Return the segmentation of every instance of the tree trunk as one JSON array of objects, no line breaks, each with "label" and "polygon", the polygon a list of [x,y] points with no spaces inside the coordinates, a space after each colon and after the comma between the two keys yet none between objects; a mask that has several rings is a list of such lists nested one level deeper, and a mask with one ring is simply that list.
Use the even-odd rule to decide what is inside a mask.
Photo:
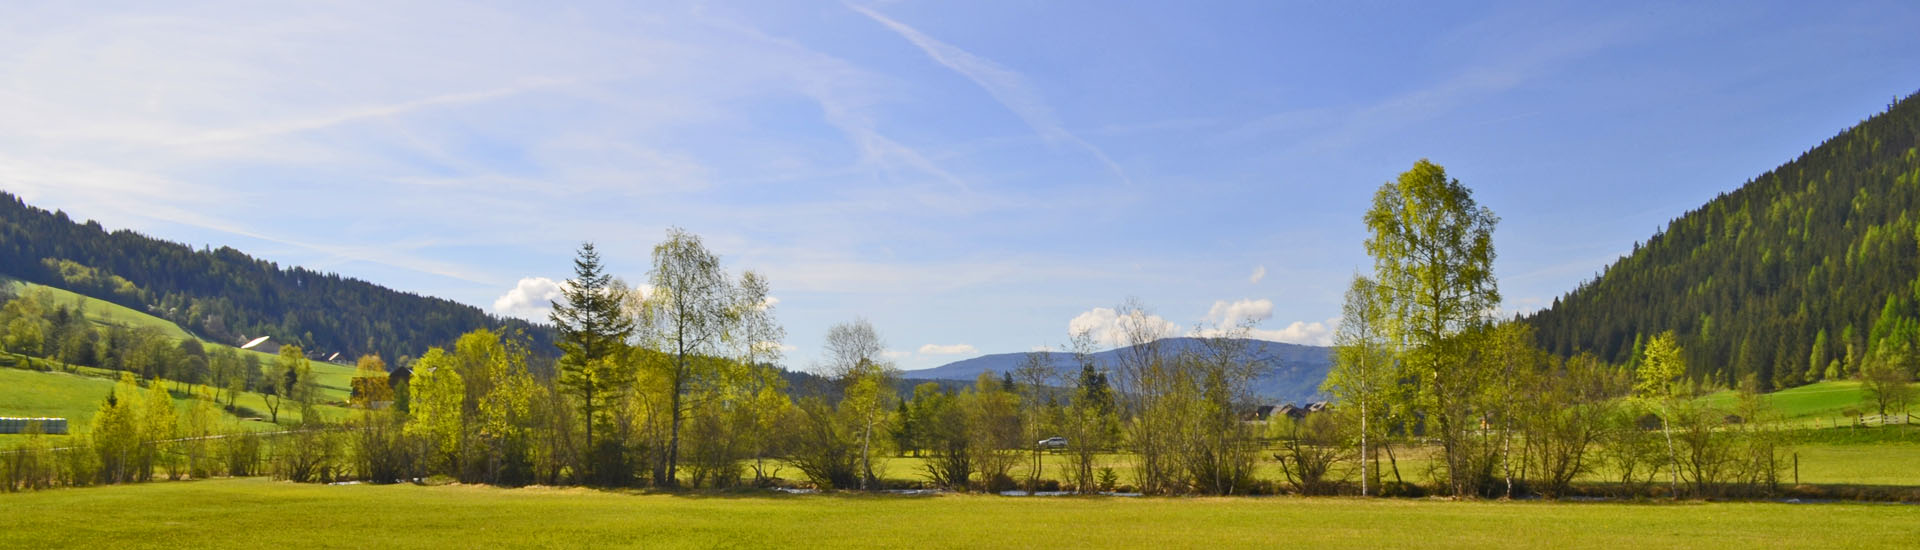
[{"label": "tree trunk", "polygon": [[1679,468],[1679,464],[1677,456],[1677,450],[1671,437],[1670,425],[1666,415],[1662,415],[1662,429],[1669,450],[1670,458],[1670,497],[1677,500],[1679,496],[1677,490],[1677,479]]},{"label": "tree trunk", "polygon": [[1511,461],[1512,455],[1512,434],[1503,427],[1503,465],[1506,487],[1506,499],[1513,499],[1513,481]]},{"label": "tree trunk", "polygon": [[656,480],[656,483],[669,487],[677,486],[677,461],[681,426],[683,418],[682,403],[682,391],[684,387],[684,367],[676,367],[671,399],[671,425],[666,470],[664,479]]},{"label": "tree trunk", "polygon": [[862,442],[862,468],[860,484],[860,490],[868,490],[868,480],[872,477],[871,462],[870,439],[873,425],[873,421],[871,415],[869,415],[863,429]]},{"label": "tree trunk", "polygon": [[1368,465],[1367,461],[1368,453],[1368,414],[1366,402],[1363,398],[1360,402],[1361,408],[1361,453],[1360,460],[1362,473],[1361,478],[1361,490],[1362,496],[1369,496],[1369,490]]},{"label": "tree trunk", "polygon": [[1405,484],[1397,465],[1397,459],[1392,450],[1392,443],[1390,441],[1383,445],[1383,448],[1387,453],[1390,465],[1394,473],[1397,484]]}]

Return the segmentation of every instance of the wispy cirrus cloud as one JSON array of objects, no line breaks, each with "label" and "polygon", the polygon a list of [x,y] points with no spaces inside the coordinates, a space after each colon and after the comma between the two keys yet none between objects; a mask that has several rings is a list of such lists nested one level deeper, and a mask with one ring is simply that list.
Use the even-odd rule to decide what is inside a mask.
[{"label": "wispy cirrus cloud", "polygon": [[1022,75],[997,63],[932,37],[912,27],[864,6],[847,4],[849,8],[877,22],[898,34],[920,49],[936,62],[958,73],[983,89],[997,101],[1018,116],[1047,141],[1068,143],[1084,149],[1124,183],[1130,185],[1134,182],[1124,169],[1099,147],[1069,131],[1044,99]]}]

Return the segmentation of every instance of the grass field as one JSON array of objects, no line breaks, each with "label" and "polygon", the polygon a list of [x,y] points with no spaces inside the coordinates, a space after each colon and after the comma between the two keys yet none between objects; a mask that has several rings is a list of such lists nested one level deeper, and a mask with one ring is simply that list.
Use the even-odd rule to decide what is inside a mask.
[{"label": "grass field", "polygon": [[0,495],[0,548],[126,547],[179,548],[217,547],[464,548],[470,547],[825,548],[861,547],[1230,548],[1368,548],[1413,546],[1443,548],[1911,548],[1920,538],[1920,506],[1857,504],[1703,503],[1663,504],[1265,498],[1134,499],[1122,498],[1022,498],[957,495],[918,497],[883,495],[638,495],[582,489],[301,485],[257,479],[131,485]]},{"label": "grass field", "polygon": [[[1902,433],[1893,439],[1864,442],[1833,442],[1799,443],[1792,446],[1788,459],[1797,454],[1800,464],[1798,476],[1800,483],[1830,485],[1881,485],[1920,486],[1920,430],[1908,427],[1870,428]],[[1438,448],[1402,448],[1395,450],[1399,455],[1401,472],[1406,481],[1431,484],[1440,482],[1428,474]],[[925,480],[926,459],[911,457],[887,457],[876,460],[876,468],[884,478],[906,480]],[[1096,459],[1096,465],[1115,468],[1122,484],[1133,484],[1133,457],[1125,454],[1103,454]],[[1270,451],[1259,454],[1255,472],[1256,479],[1285,481],[1280,466]],[[1061,468],[1074,460],[1069,454],[1044,454],[1042,478],[1058,480],[1064,479]],[[1604,464],[1597,464],[1594,470],[1578,478],[1581,482],[1612,482],[1618,479]],[[1016,479],[1024,478],[1028,463],[1024,459],[1011,470]],[[1783,482],[1792,483],[1795,474],[1790,466],[1783,465]],[[788,477],[798,476],[798,470],[790,467],[779,472]],[[1391,470],[1382,473],[1391,481]],[[1383,458],[1382,469],[1388,468]]]},{"label": "grass field", "polygon": [[[1877,412],[1863,402],[1862,384],[1856,380],[1819,382],[1766,394],[1764,398],[1782,418],[1797,427],[1824,427],[1847,426],[1857,418],[1847,412],[1873,414]],[[1736,396],[1732,391],[1720,391],[1700,398],[1707,403],[1729,409],[1735,404]]]},{"label": "grass field", "polygon": [[[102,402],[115,385],[112,378],[59,372],[42,372],[0,367],[0,416],[62,417],[68,419],[72,434],[83,434],[91,430],[91,421]],[[261,431],[280,428],[268,422],[244,420],[223,412],[223,422],[235,422],[243,430]],[[243,393],[238,400],[238,405],[266,414],[264,398],[256,393]],[[0,434],[0,449],[14,447],[25,441],[24,435]],[[339,407],[323,406],[318,409],[330,419],[338,420],[346,417],[348,410]],[[290,405],[281,411],[281,422],[291,424],[300,419],[299,411]],[[185,415],[192,402],[176,393],[174,403],[178,414]],[[48,436],[55,446],[64,445],[70,436]]]},{"label": "grass field", "polygon": [[[69,427],[76,434],[88,431],[92,417],[120,373],[89,367],[76,367],[73,373],[33,371],[0,367],[0,416],[64,417],[69,419]],[[0,278],[0,285],[6,285],[15,293],[47,291],[55,302],[83,307],[88,319],[100,326],[151,327],[171,338],[182,339],[194,337],[172,322],[110,302],[73,293],[62,289]],[[321,393],[321,401],[328,403],[345,403],[354,371],[351,366],[316,361],[312,365]],[[236,405],[253,411],[263,417],[268,415],[265,398],[260,394],[248,392],[239,395]],[[270,370],[277,356],[250,350],[239,350],[240,354],[253,356]],[[8,356],[11,362],[31,362],[49,370],[63,367],[41,359],[29,359],[22,356]],[[345,418],[347,409],[332,405],[322,405],[319,410],[331,419]],[[298,408],[289,406],[280,411],[281,421],[291,423],[300,420]],[[23,436],[0,434],[0,449],[11,447],[24,440]],[[247,421],[241,423],[242,429],[255,430],[275,429],[272,423]],[[176,395],[175,406],[183,411],[190,405],[183,395]],[[231,348],[228,344],[202,341],[208,349]],[[62,444],[66,438],[54,436],[54,445]]]}]

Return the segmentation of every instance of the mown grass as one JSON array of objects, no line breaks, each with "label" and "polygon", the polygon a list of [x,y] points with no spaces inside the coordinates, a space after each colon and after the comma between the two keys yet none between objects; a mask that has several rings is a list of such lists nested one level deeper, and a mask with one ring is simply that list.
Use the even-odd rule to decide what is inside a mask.
[{"label": "mown grass", "polygon": [[[1775,413],[1794,427],[1811,428],[1848,426],[1855,422],[1857,414],[1874,414],[1878,412],[1865,402],[1861,382],[1848,380],[1836,381],[1825,381],[1765,394],[1763,398]],[[1701,397],[1702,402],[1731,410],[1737,398],[1733,391],[1721,391]]]},{"label": "mown grass", "polygon": [[[1806,444],[1794,447],[1799,461],[1799,482],[1809,484],[1895,485],[1912,486],[1920,485],[1920,443],[1883,442],[1871,444]],[[1792,480],[1792,473],[1788,471],[1786,480]]]},{"label": "mown grass", "polygon": [[[115,385],[114,379],[105,375],[116,374],[94,369],[82,369],[98,376],[85,373],[44,372],[0,367],[0,416],[52,417],[67,418],[71,435],[78,435],[90,432],[92,419]],[[221,429],[237,425],[241,430],[260,431],[280,428],[272,423],[243,419],[222,411]],[[266,416],[264,397],[255,393],[244,393],[239,396],[238,405]],[[301,418],[296,406],[288,405],[281,410],[280,419],[285,424],[294,424]],[[0,434],[0,449],[14,447],[25,441],[24,435]],[[172,394],[177,414],[185,415],[193,401],[182,394]],[[347,410],[339,407],[323,406],[318,408],[321,413],[334,420],[346,418]],[[72,436],[48,436],[55,446],[64,445]]]},{"label": "mown grass", "polygon": [[0,280],[0,284],[8,287],[10,292],[16,295],[25,295],[31,292],[46,292],[52,297],[55,303],[83,308],[88,320],[103,326],[122,326],[130,328],[151,327],[176,340],[192,337],[189,333],[173,323],[134,309],[111,302],[97,299],[58,288],[15,280]]},{"label": "mown grass", "polygon": [[1409,500],[1263,498],[1017,498],[970,495],[911,497],[882,495],[632,494],[582,489],[303,485],[255,479],[132,485],[0,495],[0,547],[36,548],[101,547],[199,548],[210,547],[473,548],[477,547],[816,548],[914,547],[925,548],[1012,547],[1081,548],[1368,548],[1391,547],[1472,548],[1909,548],[1920,539],[1920,507],[1870,504],[1461,502]]},{"label": "mown grass", "polygon": [[[5,362],[21,368],[0,368],[0,416],[62,417],[69,419],[69,427],[74,435],[89,431],[91,420],[119,376],[118,372],[89,367],[70,367],[41,359],[5,353]],[[175,340],[195,337],[174,323],[127,307],[56,288],[0,278],[0,285],[8,286],[15,294],[45,291],[58,303],[81,308],[90,322],[100,326],[150,327]],[[345,419],[347,410],[337,405],[347,402],[353,366],[315,361],[311,365],[321,392],[320,412],[333,420]],[[235,405],[263,418],[269,415],[265,397],[258,393],[244,392],[237,397]],[[226,414],[225,420],[236,422],[245,430],[277,429],[276,425]],[[251,350],[237,350],[243,357],[251,355],[271,374],[277,355]],[[301,418],[297,406],[287,405],[278,414],[283,424],[297,423]],[[0,434],[0,450],[24,442],[24,436]],[[184,394],[175,394],[175,405],[183,414],[191,404]],[[201,340],[208,351],[234,346]],[[23,369],[30,366],[42,370],[69,370],[73,372],[41,372]],[[69,437],[51,436],[55,445],[63,444]]]}]

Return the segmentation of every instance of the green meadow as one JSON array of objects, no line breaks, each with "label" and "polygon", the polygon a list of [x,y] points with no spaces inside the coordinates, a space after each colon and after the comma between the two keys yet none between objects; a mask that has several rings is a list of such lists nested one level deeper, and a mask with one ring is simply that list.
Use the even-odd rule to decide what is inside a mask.
[{"label": "green meadow", "polygon": [[488,547],[805,548],[917,547],[1176,548],[1372,548],[1402,546],[1447,548],[1909,548],[1920,539],[1920,506],[1869,504],[1698,503],[1654,504],[1271,498],[1168,498],[726,494],[682,495],[543,488],[505,489],[476,486],[336,486],[295,484],[257,479],[157,483],[0,495],[5,511],[0,547],[65,548],[141,547],[160,548],[245,547],[408,548]]},{"label": "green meadow", "polygon": [[[0,364],[18,368],[0,368],[0,416],[60,417],[69,419],[69,429],[76,435],[88,432],[92,418],[113,388],[120,373],[103,369],[61,365],[42,359],[10,354],[0,354]],[[0,280],[0,285],[8,285],[14,293],[48,292],[57,303],[83,308],[88,320],[100,326],[149,327],[177,340],[194,337],[174,323],[130,308],[56,288],[10,280]],[[333,421],[345,418],[348,410],[341,406],[347,401],[354,367],[314,360],[312,367],[322,394],[319,411]],[[248,413],[245,417],[223,412],[225,419],[244,430],[256,431],[276,429],[274,424],[254,419],[269,416],[265,397],[255,392],[242,392],[234,404]],[[188,388],[169,383],[176,408],[183,412],[190,406]],[[278,356],[251,350],[238,350],[243,356],[252,355],[270,370]],[[281,423],[291,424],[302,419],[296,406],[280,410]],[[25,439],[23,435],[0,434],[0,449],[14,446]],[[208,350],[233,347],[226,344],[202,341]],[[69,437],[51,436],[55,446],[63,444]]]}]

